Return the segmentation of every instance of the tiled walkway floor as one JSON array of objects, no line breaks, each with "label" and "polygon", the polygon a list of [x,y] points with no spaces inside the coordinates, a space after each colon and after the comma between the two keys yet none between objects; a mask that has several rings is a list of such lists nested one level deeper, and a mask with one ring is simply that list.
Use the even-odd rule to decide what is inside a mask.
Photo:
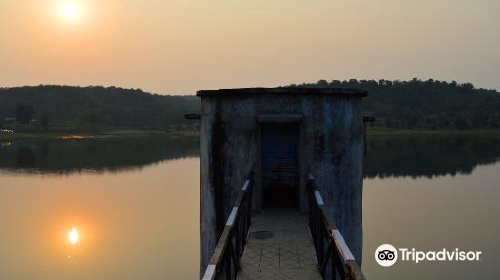
[{"label": "tiled walkway floor", "polygon": [[238,279],[243,280],[259,280],[264,279],[275,280],[273,279],[286,280],[296,279],[305,280],[318,280],[322,279],[319,273],[317,263],[314,247],[308,225],[307,216],[291,209],[274,209],[259,213],[254,213],[250,230],[249,239],[244,251],[242,259],[242,270],[240,271]]}]

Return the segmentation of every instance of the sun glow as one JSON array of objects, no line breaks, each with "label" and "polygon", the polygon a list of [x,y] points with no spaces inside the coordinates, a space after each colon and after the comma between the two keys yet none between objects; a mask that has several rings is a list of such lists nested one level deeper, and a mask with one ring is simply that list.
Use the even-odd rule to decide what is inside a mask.
[{"label": "sun glow", "polygon": [[77,229],[76,228],[72,228],[72,229],[69,233],[68,237],[70,242],[71,242],[72,245],[76,245],[78,243],[79,239],[79,234]]},{"label": "sun glow", "polygon": [[60,4],[59,9],[60,14],[65,18],[69,20],[73,20],[77,18],[78,17],[80,13],[80,9],[78,5],[76,3],[70,2],[67,2]]}]

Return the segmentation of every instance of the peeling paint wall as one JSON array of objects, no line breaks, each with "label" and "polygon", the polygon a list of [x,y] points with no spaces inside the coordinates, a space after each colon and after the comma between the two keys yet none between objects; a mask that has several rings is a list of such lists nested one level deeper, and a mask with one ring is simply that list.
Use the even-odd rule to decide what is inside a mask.
[{"label": "peeling paint wall", "polygon": [[259,114],[302,114],[303,118],[300,123],[299,174],[299,209],[303,212],[307,211],[307,199],[305,187],[309,173],[313,174],[329,211],[357,260],[361,261],[362,233],[361,214],[362,200],[363,116],[361,97],[326,95],[272,95],[260,94],[258,95],[219,95],[202,96],[201,110],[201,267],[203,271],[207,264],[216,244],[220,229],[220,223],[226,220],[244,181],[251,170],[255,169],[254,210],[261,211],[260,156],[260,124],[257,119]]}]

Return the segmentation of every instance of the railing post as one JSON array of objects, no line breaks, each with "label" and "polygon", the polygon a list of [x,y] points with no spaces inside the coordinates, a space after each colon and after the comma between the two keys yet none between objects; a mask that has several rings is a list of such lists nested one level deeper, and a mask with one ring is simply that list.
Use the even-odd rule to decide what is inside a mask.
[{"label": "railing post", "polygon": [[231,274],[231,262],[230,251],[226,251],[226,258],[225,256],[226,267],[225,276],[226,280],[230,280],[232,279]]},{"label": "railing post", "polygon": [[310,175],[306,188],[308,193],[309,211],[309,225],[315,248],[318,261],[318,265],[323,279],[328,280],[338,279],[355,280],[366,280],[354,258],[350,250],[347,246],[343,237],[337,229],[333,220],[328,215],[324,207],[324,203],[320,193],[316,189],[314,178]]},{"label": "railing post", "polygon": [[208,266],[203,276],[203,280],[216,280],[220,276],[224,276],[225,280],[231,280],[236,279],[241,265],[241,259],[246,242],[246,239],[251,222],[251,207],[252,199],[253,177],[252,171],[244,184],[233,208],[230,214],[220,238],[216,246],[215,251],[211,258]]}]

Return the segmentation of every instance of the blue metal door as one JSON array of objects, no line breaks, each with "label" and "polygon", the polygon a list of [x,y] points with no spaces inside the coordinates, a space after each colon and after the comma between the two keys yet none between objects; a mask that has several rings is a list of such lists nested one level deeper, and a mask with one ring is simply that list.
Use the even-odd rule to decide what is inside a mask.
[{"label": "blue metal door", "polygon": [[298,159],[299,133],[298,124],[271,124],[263,123],[261,129],[261,133],[262,179],[264,206],[269,207],[295,207],[297,203],[298,175]]}]

